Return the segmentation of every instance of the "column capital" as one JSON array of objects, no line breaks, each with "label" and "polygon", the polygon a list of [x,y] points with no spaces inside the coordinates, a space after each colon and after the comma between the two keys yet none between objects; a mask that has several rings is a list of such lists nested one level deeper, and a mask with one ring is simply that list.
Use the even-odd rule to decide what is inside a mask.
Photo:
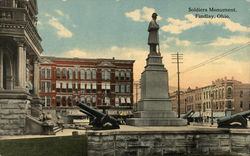
[{"label": "column capital", "polygon": [[25,43],[25,40],[22,38],[16,38],[15,36],[14,41],[16,42],[18,47],[24,47]]}]

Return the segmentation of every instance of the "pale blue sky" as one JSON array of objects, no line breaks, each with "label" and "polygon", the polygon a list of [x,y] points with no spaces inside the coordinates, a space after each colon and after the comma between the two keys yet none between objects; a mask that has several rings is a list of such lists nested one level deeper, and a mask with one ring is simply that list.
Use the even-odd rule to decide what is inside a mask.
[{"label": "pale blue sky", "polygon": [[[183,70],[198,63],[215,56],[235,47],[243,45],[250,41],[250,4],[249,0],[38,0],[39,13],[38,20],[39,18],[38,30],[43,40],[44,55],[67,56],[71,55],[81,57],[110,57],[114,56],[120,59],[136,59],[135,69],[140,73],[142,70],[145,62],[143,57],[146,56],[148,48],[147,41],[148,32],[147,31],[148,21],[152,12],[156,11],[161,18],[157,21],[161,27],[160,34],[161,51],[171,75],[175,72],[175,67],[169,61],[170,54],[177,51],[184,53],[185,62],[183,65]],[[249,46],[241,51],[220,60],[223,63],[215,63],[210,65],[214,68],[223,68],[225,73],[210,71],[209,80],[206,76],[206,81],[199,84],[208,83],[217,77],[226,76],[233,76],[240,79],[245,82],[250,82],[249,67],[246,66],[250,59]],[[188,7],[193,8],[202,8],[207,9],[211,7],[222,9],[225,8],[235,8],[237,12],[229,12],[221,13],[231,16],[227,19],[222,18],[210,19],[200,19],[194,17],[196,13],[217,15],[220,12],[189,12]],[[186,79],[190,79],[211,68],[208,65],[207,68],[190,74]],[[243,72],[226,72],[230,70],[227,66],[232,63],[238,64],[236,69]],[[185,84],[193,86],[195,82]],[[139,73],[135,78],[139,80]]]}]

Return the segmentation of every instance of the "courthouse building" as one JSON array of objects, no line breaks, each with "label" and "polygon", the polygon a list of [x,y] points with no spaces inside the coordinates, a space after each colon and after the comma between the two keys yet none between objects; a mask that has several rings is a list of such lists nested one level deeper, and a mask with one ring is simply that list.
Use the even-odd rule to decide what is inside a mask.
[{"label": "courthouse building", "polygon": [[126,60],[106,59],[95,59],[73,58],[47,57],[42,57],[40,67],[40,97],[43,99],[44,109],[71,109],[76,108],[75,106],[77,101],[88,105],[95,108],[102,107],[109,107],[108,114],[116,114],[129,108],[131,110],[133,102],[133,68],[134,60]]},{"label": "courthouse building", "polygon": [[[220,118],[218,117],[226,116],[244,111],[250,110],[250,84],[243,83],[237,80],[224,78],[225,79],[218,79],[212,82],[213,84],[202,87],[193,89],[189,88],[181,94],[181,115],[191,110],[195,111],[193,118],[200,117],[205,121],[209,121],[212,114],[214,118]],[[171,98],[172,104],[173,109],[177,111],[177,98],[176,94],[172,94]]]}]

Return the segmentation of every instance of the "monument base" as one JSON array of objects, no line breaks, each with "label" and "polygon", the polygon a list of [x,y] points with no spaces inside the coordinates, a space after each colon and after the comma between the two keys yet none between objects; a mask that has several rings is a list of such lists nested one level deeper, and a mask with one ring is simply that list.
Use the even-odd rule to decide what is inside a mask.
[{"label": "monument base", "polygon": [[162,57],[159,55],[153,55],[149,54],[147,60],[146,58],[147,63],[143,72],[141,76],[141,100],[138,104],[138,111],[134,113],[134,118],[128,119],[126,124],[133,126],[183,126],[187,125],[187,121],[176,117],[176,113],[172,111],[172,106],[168,96],[168,71],[164,66],[162,62]]},{"label": "monument base", "polygon": [[171,104],[169,100],[151,99],[146,99],[148,100],[141,101],[139,102],[138,111],[134,113],[134,117],[135,118],[127,119],[127,124],[133,126],[183,126],[187,125],[187,121],[183,119],[177,118],[176,112],[173,111],[168,107],[172,105]]}]

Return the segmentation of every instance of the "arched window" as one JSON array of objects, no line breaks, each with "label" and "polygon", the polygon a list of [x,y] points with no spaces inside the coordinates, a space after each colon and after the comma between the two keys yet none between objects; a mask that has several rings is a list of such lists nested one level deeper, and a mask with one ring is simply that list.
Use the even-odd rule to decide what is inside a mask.
[{"label": "arched window", "polygon": [[84,78],[85,80],[85,71],[83,70],[80,71],[82,81]]},{"label": "arched window", "polygon": [[129,70],[128,72],[127,70],[126,75],[126,80],[130,80],[131,75]]},{"label": "arched window", "polygon": [[120,79],[123,80],[125,79],[125,73],[126,72],[122,71],[120,73]]},{"label": "arched window", "polygon": [[227,90],[227,97],[232,97],[232,88],[230,86]]},{"label": "arched window", "polygon": [[45,79],[46,72],[44,67],[41,71],[41,78],[44,79]]},{"label": "arched window", "polygon": [[115,71],[115,79],[118,80],[119,80],[119,71]]},{"label": "arched window", "polygon": [[56,78],[59,79],[60,79],[61,75],[61,70],[62,69],[58,68],[56,70]]},{"label": "arched window", "polygon": [[102,79],[105,80],[110,80],[110,71],[108,70],[103,70],[102,73]]},{"label": "arched window", "polygon": [[71,69],[69,69],[69,79],[73,79],[73,70]]},{"label": "arched window", "polygon": [[96,79],[96,70],[92,70],[92,79]]},{"label": "arched window", "polygon": [[75,74],[75,79],[78,79],[78,75],[79,77],[78,72],[76,69]]},{"label": "arched window", "polygon": [[51,69],[47,69],[46,78],[49,79],[51,78]]},{"label": "arched window", "polygon": [[67,69],[64,68],[63,70],[62,77],[64,79],[68,78],[67,77]]},{"label": "arched window", "polygon": [[91,71],[89,70],[87,70],[87,80],[90,80],[91,78]]}]

